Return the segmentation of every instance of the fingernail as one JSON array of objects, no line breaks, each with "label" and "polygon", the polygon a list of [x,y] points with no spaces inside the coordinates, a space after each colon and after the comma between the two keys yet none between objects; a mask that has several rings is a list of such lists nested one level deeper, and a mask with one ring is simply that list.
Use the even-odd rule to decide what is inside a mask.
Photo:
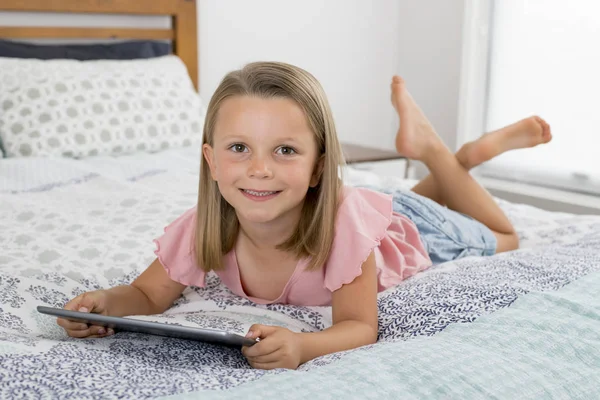
[{"label": "fingernail", "polygon": [[113,335],[114,334],[114,330],[109,328],[108,331],[108,335]]},{"label": "fingernail", "polygon": [[78,311],[81,312],[88,312],[89,310],[85,307],[80,307]]},{"label": "fingernail", "polygon": [[252,337],[254,333],[252,332],[254,331],[250,331],[244,336],[247,337]]},{"label": "fingernail", "polygon": [[99,334],[101,335],[105,333],[105,330],[102,328],[101,327],[98,331],[98,335]]}]

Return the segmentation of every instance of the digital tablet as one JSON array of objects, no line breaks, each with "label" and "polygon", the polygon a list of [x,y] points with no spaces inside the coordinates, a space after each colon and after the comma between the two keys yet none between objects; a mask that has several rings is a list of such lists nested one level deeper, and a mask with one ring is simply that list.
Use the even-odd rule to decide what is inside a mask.
[{"label": "digital tablet", "polygon": [[139,320],[131,318],[114,317],[91,313],[81,312],[42,306],[38,306],[37,311],[41,313],[50,315],[78,322],[102,326],[116,330],[142,333],[177,338],[206,342],[236,347],[247,346],[251,346],[258,342],[254,339],[246,338],[240,335],[224,331],[209,329],[191,327]]}]

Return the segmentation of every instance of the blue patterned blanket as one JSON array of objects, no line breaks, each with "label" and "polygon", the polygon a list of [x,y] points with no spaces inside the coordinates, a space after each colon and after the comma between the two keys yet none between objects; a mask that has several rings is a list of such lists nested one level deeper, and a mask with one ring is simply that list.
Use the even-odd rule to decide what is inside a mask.
[{"label": "blue patterned blanket", "polygon": [[532,292],[515,300],[511,306],[489,315],[484,315],[469,324],[453,324],[433,337],[419,336],[412,339],[381,343],[368,349],[356,351],[329,365],[304,371],[294,371],[269,375],[226,391],[202,391],[168,397],[173,400],[198,398],[260,400],[267,398],[308,399],[354,398],[359,399],[553,399],[594,399],[600,397],[600,272],[593,272],[556,291]]}]

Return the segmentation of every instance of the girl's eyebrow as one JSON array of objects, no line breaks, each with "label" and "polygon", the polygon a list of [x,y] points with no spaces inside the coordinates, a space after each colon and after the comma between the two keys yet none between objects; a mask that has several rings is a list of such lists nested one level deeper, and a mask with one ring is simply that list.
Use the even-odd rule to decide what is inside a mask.
[{"label": "girl's eyebrow", "polygon": [[299,142],[296,138],[292,137],[284,137],[286,138],[282,138],[278,140],[282,142],[287,142],[287,143],[291,142],[295,143],[299,143]]},{"label": "girl's eyebrow", "polygon": [[[243,141],[248,140],[248,137],[243,135],[235,134],[229,134],[231,135],[226,135],[221,139],[224,141],[238,140]],[[293,137],[285,137],[283,138],[279,138],[278,137],[277,142],[284,143],[294,143],[298,144],[302,143],[297,138]]]},{"label": "girl's eyebrow", "polygon": [[222,140],[226,141],[235,140],[245,140],[248,138],[242,135],[233,134],[229,134],[222,137]]}]

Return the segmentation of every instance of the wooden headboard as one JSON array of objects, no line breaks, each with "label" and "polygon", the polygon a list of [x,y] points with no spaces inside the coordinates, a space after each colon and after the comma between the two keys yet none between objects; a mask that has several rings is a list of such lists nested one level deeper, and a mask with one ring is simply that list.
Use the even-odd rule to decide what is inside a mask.
[{"label": "wooden headboard", "polygon": [[76,13],[121,14],[144,15],[162,15],[171,17],[171,29],[109,28],[79,27],[36,27],[0,26],[0,38],[16,39],[61,38],[109,39],[113,38],[124,39],[171,40],[174,53],[185,63],[194,86],[198,91],[198,71],[196,11],[196,0],[12,0],[0,2],[0,11],[41,12]]}]

